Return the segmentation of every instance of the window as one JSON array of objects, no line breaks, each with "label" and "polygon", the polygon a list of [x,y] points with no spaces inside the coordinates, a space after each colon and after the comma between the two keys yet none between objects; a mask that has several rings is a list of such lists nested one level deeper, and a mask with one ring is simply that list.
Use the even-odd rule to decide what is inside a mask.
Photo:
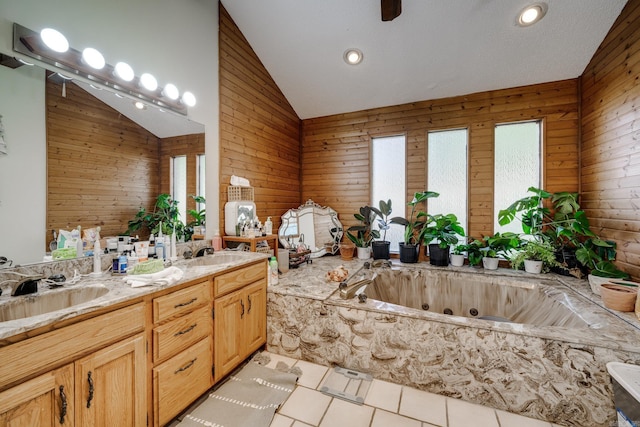
[{"label": "window", "polygon": [[187,205],[187,162],[186,156],[177,156],[171,158],[171,195],[172,199],[178,202],[179,219],[184,222],[188,218],[186,217]]},{"label": "window", "polygon": [[[197,182],[196,186],[197,190],[197,195],[204,197],[206,196],[205,187],[206,182],[205,167],[205,154],[200,154],[196,156],[197,178],[196,176]],[[205,205],[201,203],[198,203],[196,209],[199,211],[205,209]]]},{"label": "window", "polygon": [[[457,129],[453,130],[433,131],[428,132],[427,141],[428,150],[427,157],[427,189],[441,194],[437,198],[429,199],[428,204],[428,213],[433,214],[455,214],[466,233],[468,233],[467,222],[467,150],[468,134],[467,129]],[[460,235],[459,239],[462,243],[466,239]]]},{"label": "window", "polygon": [[[406,200],[406,139],[404,135],[396,136],[372,138],[372,167],[371,190],[372,206],[379,207],[379,200],[392,200],[392,216],[405,216]],[[398,243],[402,241],[404,230],[401,226],[393,225],[387,230],[386,240],[391,242],[390,251],[395,253],[399,251]],[[377,221],[373,227],[377,228]]]},{"label": "window", "polygon": [[505,226],[498,225],[498,212],[507,207],[514,201],[527,196],[527,189],[532,186],[541,188],[541,121],[537,121],[497,125],[495,129],[494,180],[494,232],[512,231],[517,233],[522,231],[521,224],[516,220]]}]

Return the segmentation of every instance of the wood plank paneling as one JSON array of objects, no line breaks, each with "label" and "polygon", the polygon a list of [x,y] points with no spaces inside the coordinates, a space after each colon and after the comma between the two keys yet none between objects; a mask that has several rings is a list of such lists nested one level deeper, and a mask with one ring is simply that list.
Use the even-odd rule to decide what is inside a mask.
[{"label": "wood plank paneling", "polygon": [[638,155],[640,132],[640,112],[637,107],[640,97],[640,41],[640,0],[630,0],[596,52],[580,79],[582,116],[581,121],[582,138],[580,179],[581,183],[582,205],[591,221],[592,228],[603,237],[617,241],[618,250],[617,263],[619,267],[633,276],[636,280],[640,279],[640,177],[640,159]]},{"label": "wood plank paneling", "polygon": [[74,84],[66,83],[66,96],[62,96],[62,86],[48,79],[46,85],[47,177],[47,233],[43,242],[51,241],[51,230],[70,229],[81,225],[83,229],[101,226],[101,236],[113,236],[125,231],[129,220],[134,217],[140,206],[152,207],[159,188],[158,167],[158,138]]},{"label": "wood plank paneling", "polygon": [[574,79],[564,81],[479,93],[444,99],[412,103],[304,120],[302,124],[302,199],[311,198],[320,204],[333,206],[346,226],[354,224],[353,215],[361,205],[370,204],[370,137],[407,134],[407,200],[411,199],[413,193],[427,189],[426,176],[426,140],[428,131],[459,128],[469,128],[469,217],[468,234],[477,237],[493,233],[493,153],[494,125],[501,123],[528,120],[543,120],[545,131],[545,144],[543,160],[544,187],[551,191],[578,191],[578,81]]},{"label": "wood plank paneling", "polygon": [[219,2],[220,8],[219,43],[220,73],[220,231],[224,231],[224,206],[227,201],[227,189],[232,175],[247,177],[253,187],[257,213],[263,222],[271,215],[275,231],[280,226],[280,217],[287,209],[296,207],[302,203],[300,184],[300,120],[223,6]]}]

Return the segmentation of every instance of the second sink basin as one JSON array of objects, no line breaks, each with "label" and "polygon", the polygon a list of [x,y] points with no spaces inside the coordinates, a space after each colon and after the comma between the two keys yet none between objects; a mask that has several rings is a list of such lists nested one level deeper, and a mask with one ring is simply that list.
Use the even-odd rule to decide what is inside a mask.
[{"label": "second sink basin", "polygon": [[58,289],[21,297],[13,297],[0,305],[0,322],[8,321],[25,318],[64,309],[91,301],[107,294],[109,290],[105,285],[92,285],[80,287]]},{"label": "second sink basin", "polygon": [[190,260],[188,266],[211,266],[220,265],[247,260],[247,256],[246,256],[241,252],[228,252],[220,251],[222,252],[217,252],[212,255],[208,255]]}]

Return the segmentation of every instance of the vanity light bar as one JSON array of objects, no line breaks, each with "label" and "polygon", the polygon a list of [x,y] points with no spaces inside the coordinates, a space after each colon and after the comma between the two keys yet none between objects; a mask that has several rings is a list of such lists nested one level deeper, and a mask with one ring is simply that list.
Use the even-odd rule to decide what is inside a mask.
[{"label": "vanity light bar", "polygon": [[105,86],[122,93],[183,115],[187,115],[187,105],[177,97],[173,99],[163,95],[163,88],[158,88],[152,91],[146,90],[141,90],[141,83],[140,78],[135,76],[129,81],[118,79],[113,65],[106,64],[100,69],[91,68],[82,58],[82,52],[70,48],[65,52],[56,52],[48,48],[42,40],[40,34],[18,24],[14,22],[13,43],[13,50],[46,63],[71,75],[83,77],[93,83]]}]

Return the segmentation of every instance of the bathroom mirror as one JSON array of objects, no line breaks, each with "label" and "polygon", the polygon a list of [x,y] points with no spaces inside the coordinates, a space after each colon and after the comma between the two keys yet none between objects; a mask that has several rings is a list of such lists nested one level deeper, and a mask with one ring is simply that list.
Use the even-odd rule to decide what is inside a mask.
[{"label": "bathroom mirror", "polygon": [[290,209],[281,216],[281,225],[278,232],[280,242],[285,247],[295,248],[300,243],[304,243],[311,251],[311,257],[314,258],[320,257],[328,253],[333,254],[337,253],[339,249],[339,244],[343,235],[343,228],[336,211],[329,207],[323,207],[315,203],[310,199],[306,203],[295,209]]},{"label": "bathroom mirror", "polygon": [[[30,180],[29,190],[18,192],[11,190],[13,183],[0,192],[0,255],[12,260],[15,266],[42,262],[46,247],[51,239],[51,232],[46,226],[47,205],[52,202],[47,199],[47,187],[53,185],[72,191],[72,181],[93,179],[92,175],[77,177],[63,178],[61,182],[47,182],[46,166],[47,162],[47,139],[45,95],[46,71],[38,66],[24,66],[14,69],[0,66],[0,114],[4,115],[5,137],[9,152],[0,163],[24,172],[19,181]],[[78,84],[74,82],[66,82],[67,93],[73,85],[80,87],[105,104],[105,109],[112,108],[159,138],[174,137],[187,134],[204,133],[204,126],[181,115],[169,112],[162,112],[149,105],[146,110],[136,110],[131,101],[117,97],[105,87],[100,90],[83,83]],[[99,183],[95,186],[110,196],[114,207],[131,212],[132,219],[143,202],[140,198],[126,197],[128,190],[119,183],[109,179],[119,171],[97,174],[97,167],[88,166],[93,160],[88,153],[87,158],[70,160],[87,164],[87,174],[93,173],[99,177]],[[86,207],[92,204],[80,195],[69,192],[68,206],[83,206],[92,219],[80,221],[73,215],[69,221],[83,224],[84,228],[98,224],[104,217],[104,212]],[[38,224],[38,232],[33,233],[31,228],[20,225],[34,212],[28,224]],[[58,133],[64,133],[68,122],[55,122]],[[91,126],[92,132],[99,132],[101,127],[107,125],[103,122]],[[139,177],[148,174],[158,174],[157,170],[145,171],[139,168]],[[77,138],[77,131],[69,129],[69,138]],[[135,158],[127,158],[126,162],[136,162]],[[118,141],[114,141],[114,150],[118,149]],[[85,106],[79,105],[77,109],[82,110]],[[69,112],[69,122],[73,120]]]}]

